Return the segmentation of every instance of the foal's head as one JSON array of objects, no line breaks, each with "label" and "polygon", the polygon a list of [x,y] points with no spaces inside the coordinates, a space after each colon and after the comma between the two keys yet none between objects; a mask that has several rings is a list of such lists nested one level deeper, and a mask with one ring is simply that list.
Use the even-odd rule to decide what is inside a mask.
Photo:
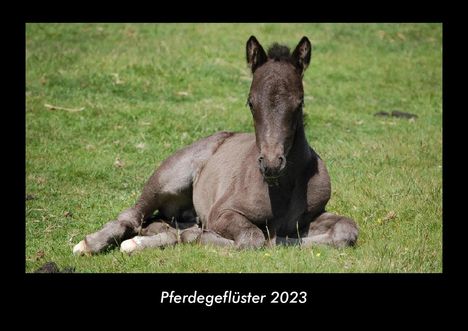
[{"label": "foal's head", "polygon": [[248,100],[248,104],[251,110],[254,119],[256,142],[259,152],[258,161],[261,172],[267,181],[274,180],[279,177],[286,166],[288,154],[293,145],[296,129],[302,120],[302,111],[304,95],[302,81],[303,74],[310,62],[311,54],[311,44],[307,37],[302,38],[291,55],[288,47],[275,44],[269,49],[267,54],[255,37],[251,36],[247,42],[246,48],[247,60],[253,74],[253,79]]}]

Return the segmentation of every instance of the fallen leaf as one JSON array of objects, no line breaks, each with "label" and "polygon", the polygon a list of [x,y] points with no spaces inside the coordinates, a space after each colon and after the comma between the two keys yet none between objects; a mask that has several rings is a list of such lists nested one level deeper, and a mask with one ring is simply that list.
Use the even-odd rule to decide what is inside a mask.
[{"label": "fallen leaf", "polygon": [[44,258],[45,254],[43,250],[38,250],[40,251],[36,252],[35,257],[36,261],[40,260],[40,259]]},{"label": "fallen leaf", "polygon": [[68,243],[71,244],[72,244],[73,240],[77,235],[77,233],[72,233],[69,239],[68,238]]},{"label": "fallen leaf", "polygon": [[114,161],[114,166],[120,168],[124,167],[124,163],[120,158],[116,158],[115,163]]},{"label": "fallen leaf", "polygon": [[113,73],[110,75],[112,75],[114,79],[113,78],[113,83],[117,85],[121,85],[124,84],[124,81],[120,79],[119,74],[117,73]]},{"label": "fallen leaf", "polygon": [[396,213],[394,211],[390,211],[382,220],[384,221],[388,221],[394,219],[396,217]]}]

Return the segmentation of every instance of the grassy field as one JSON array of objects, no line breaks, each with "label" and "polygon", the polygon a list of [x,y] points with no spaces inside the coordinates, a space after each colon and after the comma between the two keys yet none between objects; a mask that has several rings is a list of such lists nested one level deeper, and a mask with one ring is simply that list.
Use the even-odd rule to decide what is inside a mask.
[{"label": "grassy field", "polygon": [[[26,272],[32,272],[47,261],[54,261],[61,267],[72,266],[81,272],[442,272],[442,26],[438,24],[26,24]],[[333,194],[327,210],[354,217],[360,229],[359,245],[349,249],[280,247],[241,252],[232,250],[186,245],[140,252],[130,256],[123,255],[118,249],[94,257],[76,257],[71,254],[73,245],[133,204],[146,180],[155,167],[176,150],[198,139],[220,130],[253,131],[251,115],[245,105],[251,79],[245,60],[245,43],[252,33],[265,46],[277,41],[294,47],[303,35],[308,36],[314,45],[311,64],[304,77],[307,121],[306,132],[310,143],[326,162],[332,181]],[[373,116],[375,112],[397,110],[418,114],[417,120]],[[46,104],[68,109],[49,109]]]}]

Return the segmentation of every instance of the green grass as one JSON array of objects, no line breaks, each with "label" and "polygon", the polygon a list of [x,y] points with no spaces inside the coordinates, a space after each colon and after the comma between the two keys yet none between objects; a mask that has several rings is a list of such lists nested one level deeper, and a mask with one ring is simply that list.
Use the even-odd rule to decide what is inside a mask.
[{"label": "green grass", "polygon": [[[77,272],[442,272],[442,26],[438,24],[26,24],[26,192],[36,198],[26,201],[26,272],[32,272],[47,261],[55,261],[60,267],[74,266]],[[304,77],[307,120],[306,132],[310,143],[326,162],[332,181],[333,194],[327,209],[354,218],[360,227],[360,236],[357,247],[349,249],[281,247],[239,252],[225,249],[184,245],[140,252],[131,256],[123,255],[117,250],[91,257],[74,257],[71,252],[74,244],[134,203],[144,183],[155,167],[176,150],[200,138],[220,130],[253,131],[252,119],[245,105],[251,78],[245,62],[245,42],[252,33],[266,46],[276,41],[294,47],[303,35],[308,35],[314,46],[311,64]],[[418,120],[374,117],[374,112],[399,110],[418,114]],[[44,104],[73,108],[86,107],[81,113],[47,109]],[[123,166],[114,165],[118,158]]]}]

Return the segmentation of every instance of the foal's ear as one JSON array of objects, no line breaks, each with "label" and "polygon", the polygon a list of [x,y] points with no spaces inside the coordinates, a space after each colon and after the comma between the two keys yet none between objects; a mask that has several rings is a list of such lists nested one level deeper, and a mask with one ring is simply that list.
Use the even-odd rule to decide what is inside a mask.
[{"label": "foal's ear", "polygon": [[312,46],[308,38],[304,36],[296,47],[292,55],[293,60],[295,65],[302,75],[307,68],[310,62],[311,58]]},{"label": "foal's ear", "polygon": [[246,44],[246,54],[247,62],[248,64],[251,69],[252,73],[260,66],[267,61],[267,56],[263,48],[258,41],[254,36],[251,36],[248,40]]}]

